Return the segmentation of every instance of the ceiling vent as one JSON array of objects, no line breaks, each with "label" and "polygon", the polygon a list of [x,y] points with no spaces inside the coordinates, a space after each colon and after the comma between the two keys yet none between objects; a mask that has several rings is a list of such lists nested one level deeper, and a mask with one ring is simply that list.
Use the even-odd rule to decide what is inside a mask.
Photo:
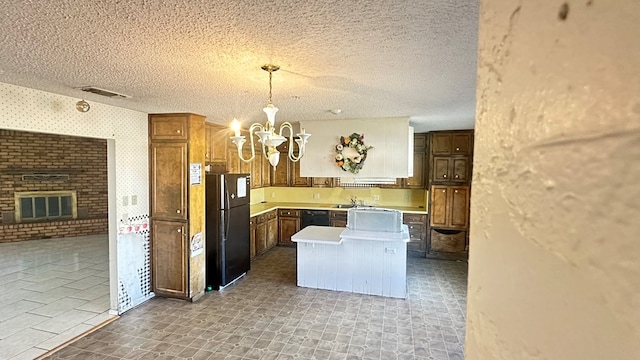
[{"label": "ceiling vent", "polygon": [[87,86],[78,88],[82,91],[91,93],[95,94],[112,98],[131,98],[131,96],[117,93],[112,91],[95,87],[90,86]]}]

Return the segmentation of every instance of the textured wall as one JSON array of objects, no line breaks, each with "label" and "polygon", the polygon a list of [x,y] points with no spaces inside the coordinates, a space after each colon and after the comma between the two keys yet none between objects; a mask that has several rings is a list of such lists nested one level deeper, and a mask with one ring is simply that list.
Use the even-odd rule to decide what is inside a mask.
[{"label": "textured wall", "polygon": [[636,359],[640,358],[640,216],[640,62],[640,2],[635,0],[562,2],[547,0],[519,3],[502,0],[483,0],[481,6],[479,45],[476,139],[472,195],[466,359]]}]

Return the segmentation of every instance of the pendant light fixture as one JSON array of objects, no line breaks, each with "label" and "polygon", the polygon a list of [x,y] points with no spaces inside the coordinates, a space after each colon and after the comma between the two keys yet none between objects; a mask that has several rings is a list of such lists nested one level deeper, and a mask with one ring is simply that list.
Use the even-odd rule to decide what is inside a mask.
[{"label": "pendant light fixture", "polygon": [[[249,128],[249,138],[251,145],[251,158],[245,159],[242,151],[243,145],[246,141],[246,137],[240,134],[241,124],[236,118],[231,122],[231,127],[235,135],[231,137],[231,141],[237,146],[239,158],[245,162],[249,162],[255,159],[255,151],[253,134],[255,133],[258,137],[258,142],[262,144],[262,152],[269,162],[274,168],[279,164],[280,152],[275,148],[288,140],[289,142],[288,157],[291,161],[296,162],[300,160],[304,155],[305,151],[305,146],[311,134],[307,134],[304,129],[294,137],[292,123],[286,122],[281,124],[277,133],[275,130],[275,116],[279,109],[272,104],[272,78],[273,72],[279,70],[280,66],[272,64],[267,64],[260,67],[269,73],[269,101],[267,105],[263,110],[267,116],[267,122],[263,125],[259,123],[252,124]],[[298,153],[296,156],[293,151],[293,140],[298,144]],[[289,134],[288,137],[283,136],[283,129],[288,129]]]}]

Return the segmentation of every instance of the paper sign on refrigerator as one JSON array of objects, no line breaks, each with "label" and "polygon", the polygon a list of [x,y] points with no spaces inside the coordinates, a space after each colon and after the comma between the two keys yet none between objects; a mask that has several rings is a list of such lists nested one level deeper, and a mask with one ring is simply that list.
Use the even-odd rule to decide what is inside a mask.
[{"label": "paper sign on refrigerator", "polygon": [[242,198],[247,196],[246,184],[247,182],[246,177],[239,177],[237,180],[237,196],[238,198]]}]

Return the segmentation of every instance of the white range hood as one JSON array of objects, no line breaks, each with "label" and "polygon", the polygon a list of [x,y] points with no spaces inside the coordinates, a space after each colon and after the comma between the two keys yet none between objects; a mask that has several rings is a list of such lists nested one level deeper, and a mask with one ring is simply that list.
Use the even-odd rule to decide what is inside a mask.
[{"label": "white range hood", "polygon": [[[344,182],[374,184],[395,183],[395,178],[406,178],[413,175],[413,128],[409,126],[409,117],[396,118],[302,121],[299,125],[312,135],[306,147],[305,155],[300,161],[300,175],[304,177],[332,177],[344,179]],[[340,142],[340,136],[348,136],[353,133],[364,134],[364,142],[366,146],[374,146],[367,153],[367,158],[362,169],[356,174],[343,170],[336,165],[335,158],[336,152],[335,148]]]}]

